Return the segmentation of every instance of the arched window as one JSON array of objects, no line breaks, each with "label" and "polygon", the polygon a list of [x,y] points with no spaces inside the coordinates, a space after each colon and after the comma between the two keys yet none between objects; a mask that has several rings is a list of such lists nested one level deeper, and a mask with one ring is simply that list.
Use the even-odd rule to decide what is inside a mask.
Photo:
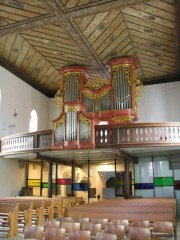
[{"label": "arched window", "polygon": [[31,112],[30,117],[29,128],[29,132],[32,132],[37,131],[38,119],[36,111],[33,109]]}]

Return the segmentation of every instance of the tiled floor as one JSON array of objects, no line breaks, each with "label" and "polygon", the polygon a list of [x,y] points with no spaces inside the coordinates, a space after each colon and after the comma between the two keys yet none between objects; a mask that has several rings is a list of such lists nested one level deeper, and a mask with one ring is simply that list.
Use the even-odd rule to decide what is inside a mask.
[{"label": "tiled floor", "polygon": [[[23,240],[24,238],[22,233],[21,232],[18,236],[14,237],[7,238],[5,237],[1,237],[0,235],[0,240],[8,240],[6,239],[13,240]],[[176,240],[180,240],[180,216],[177,222],[177,227],[176,236]],[[174,238],[161,238],[163,240],[164,239],[168,240],[166,239],[170,240],[174,240]],[[128,238],[126,239],[128,240]]]}]

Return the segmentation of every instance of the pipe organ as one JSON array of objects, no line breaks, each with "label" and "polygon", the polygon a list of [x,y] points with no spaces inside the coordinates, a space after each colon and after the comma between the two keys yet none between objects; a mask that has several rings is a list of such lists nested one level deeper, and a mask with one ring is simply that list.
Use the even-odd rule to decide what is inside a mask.
[{"label": "pipe organ", "polygon": [[108,122],[108,124],[125,123],[132,123],[137,120],[137,99],[140,95],[143,89],[141,81],[137,79],[135,71],[137,67],[137,64],[134,58],[128,57],[124,58],[111,59],[108,63],[110,68],[111,80],[102,80],[97,76],[89,77],[86,67],[76,66],[65,67],[61,72],[62,78],[59,91],[56,93],[55,98],[57,104],[60,109],[60,115],[57,119],[53,120],[54,137],[54,146],[68,149],[85,148],[94,147],[94,126],[98,124],[102,121]]}]

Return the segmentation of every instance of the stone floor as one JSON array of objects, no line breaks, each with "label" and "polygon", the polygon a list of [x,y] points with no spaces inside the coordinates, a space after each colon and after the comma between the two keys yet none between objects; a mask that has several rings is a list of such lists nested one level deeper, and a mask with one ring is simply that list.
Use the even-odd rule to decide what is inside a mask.
[{"label": "stone floor", "polygon": [[[6,239],[13,240],[23,240],[24,239],[23,234],[24,233],[19,233],[19,235],[15,237],[6,238],[6,237],[1,236],[1,231],[0,233],[0,240],[6,240],[4,239],[8,240]],[[176,236],[176,240],[180,240],[180,217],[177,222],[177,227]],[[174,238],[170,237],[172,238],[157,238],[159,239],[166,240],[164,239],[169,240],[174,240]],[[128,240],[128,238],[126,239]]]}]

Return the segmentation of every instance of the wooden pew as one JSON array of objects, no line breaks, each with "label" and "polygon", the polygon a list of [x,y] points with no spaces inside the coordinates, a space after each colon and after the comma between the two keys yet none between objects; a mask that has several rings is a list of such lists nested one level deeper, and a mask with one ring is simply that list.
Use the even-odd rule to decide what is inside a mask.
[{"label": "wooden pew", "polygon": [[151,222],[156,221],[169,221],[173,222],[176,230],[176,198],[142,198],[137,199],[133,199],[114,199],[102,201],[74,207],[67,207],[65,210],[64,216],[75,218],[82,217],[87,217],[91,219],[96,218],[105,218],[114,219],[112,218],[121,219],[128,219],[129,221],[140,220],[147,220]]},{"label": "wooden pew", "polygon": [[1,232],[3,232],[8,236],[6,237],[16,236],[18,233],[18,222],[19,204],[17,203],[0,203],[0,226]]}]

